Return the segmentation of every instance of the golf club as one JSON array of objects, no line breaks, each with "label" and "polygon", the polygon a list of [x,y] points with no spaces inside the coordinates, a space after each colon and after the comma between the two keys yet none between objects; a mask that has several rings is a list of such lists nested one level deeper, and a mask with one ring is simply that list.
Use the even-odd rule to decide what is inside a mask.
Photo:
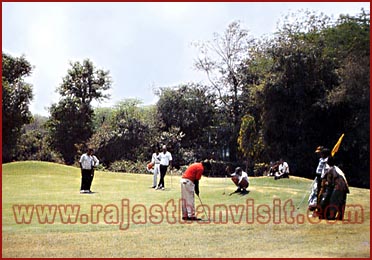
[{"label": "golf club", "polygon": [[227,175],[225,175],[224,186],[224,190],[222,195],[225,195],[226,193],[226,185]]},{"label": "golf club", "polygon": [[172,189],[173,189],[172,185],[172,181],[173,169],[171,169],[170,172],[171,186],[170,184],[171,188]]},{"label": "golf club", "polygon": [[302,204],[305,198],[308,194],[308,192],[312,187],[314,183],[316,180],[317,179],[314,179],[307,191],[304,195],[301,201],[298,205],[296,209],[298,210]]},{"label": "golf club", "polygon": [[205,216],[208,218],[208,221],[211,221],[210,218],[205,209],[204,204],[203,204],[199,195],[197,195],[202,206],[204,211]]}]

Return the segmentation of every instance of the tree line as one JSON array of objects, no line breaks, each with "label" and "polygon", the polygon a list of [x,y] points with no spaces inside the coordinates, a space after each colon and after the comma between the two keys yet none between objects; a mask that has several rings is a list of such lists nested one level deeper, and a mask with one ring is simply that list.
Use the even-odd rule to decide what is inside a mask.
[{"label": "tree line", "polygon": [[[31,114],[28,107],[33,96],[32,87],[24,79],[32,73],[33,67],[24,56],[14,57],[2,52],[2,123],[3,129],[2,157],[3,163],[15,160],[42,160],[73,164],[88,145],[94,148],[106,168],[114,170],[142,170],[144,162],[148,161],[152,152],[161,144],[167,144],[174,156],[176,165],[181,166],[197,160],[208,158],[218,162],[244,165],[251,175],[261,174],[269,162],[283,158],[289,163],[292,175],[312,177],[317,160],[314,153],[316,147],[322,145],[331,149],[343,132],[345,137],[336,158],[339,164],[346,172],[351,185],[369,188],[369,109],[370,15],[362,9],[360,14],[354,16],[342,15],[335,20],[325,15],[306,11],[284,17],[274,35],[256,39],[238,22],[232,22],[221,34],[215,33],[210,41],[193,43],[200,53],[195,59],[195,68],[205,73],[209,81],[205,84],[191,83],[168,87],[159,87],[154,93],[160,98],[155,105],[143,106],[141,100],[126,99],[109,108],[94,108],[91,102],[107,100],[112,81],[108,70],[98,69],[89,59],[70,63],[70,67],[57,90],[60,95],[59,101],[51,106],[47,118]],[[224,176],[223,167],[216,168],[215,176]]]}]

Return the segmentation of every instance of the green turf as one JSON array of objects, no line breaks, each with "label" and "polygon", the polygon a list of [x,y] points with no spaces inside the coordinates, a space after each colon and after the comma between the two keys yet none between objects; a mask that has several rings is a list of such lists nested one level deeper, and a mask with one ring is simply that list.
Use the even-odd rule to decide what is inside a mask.
[{"label": "green turf", "polygon": [[[300,220],[304,215],[304,223],[285,223],[283,209],[280,216],[272,211],[279,208],[278,203],[293,202],[295,209],[308,190],[312,180],[294,177],[276,181],[268,177],[250,178],[249,194],[242,196],[236,194],[228,195],[236,189],[230,179],[220,178],[202,178],[200,182],[200,197],[207,208],[211,208],[210,217],[212,222],[188,223],[180,223],[178,216],[178,201],[180,197],[179,175],[166,176],[166,191],[151,190],[152,176],[147,174],[130,174],[97,172],[92,187],[94,194],[79,194],[80,172],[77,168],[42,162],[18,162],[2,165],[2,257],[149,257],[161,258],[166,257],[245,257],[370,257],[370,190],[356,188],[352,188],[347,201],[347,205],[359,205],[363,211],[358,219],[349,219],[362,223],[339,222],[331,224],[324,220],[314,224],[310,223],[306,211],[306,199],[294,216]],[[57,210],[54,224],[40,224],[35,212],[30,224],[17,224],[12,207],[18,205],[30,206],[35,205],[53,206],[80,205],[80,214],[86,214],[74,224],[63,223]],[[172,202],[177,206],[176,221],[164,212],[166,206],[171,213]],[[129,202],[129,226],[127,220],[128,214],[121,214],[123,200]],[[102,209],[93,225],[90,212],[91,208]],[[206,219],[197,196],[195,202],[199,210],[199,217]],[[250,211],[247,221],[247,209],[255,211],[253,216]],[[223,207],[231,208],[226,215]],[[145,224],[133,224],[143,219]],[[87,218],[89,223],[80,223]],[[125,220],[120,226],[122,216]],[[218,215],[213,213],[221,213],[221,220]]]}]

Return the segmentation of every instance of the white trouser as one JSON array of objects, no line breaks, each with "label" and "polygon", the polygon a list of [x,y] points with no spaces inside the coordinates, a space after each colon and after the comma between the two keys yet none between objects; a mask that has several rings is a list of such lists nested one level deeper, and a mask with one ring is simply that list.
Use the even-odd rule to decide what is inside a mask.
[{"label": "white trouser", "polygon": [[195,213],[194,194],[195,186],[193,182],[191,180],[184,178],[182,178],[180,182],[181,182],[182,210],[182,217],[195,217]]},{"label": "white trouser", "polygon": [[156,186],[157,184],[157,177],[159,173],[160,175],[160,164],[156,164],[154,165],[153,178],[153,186]]}]

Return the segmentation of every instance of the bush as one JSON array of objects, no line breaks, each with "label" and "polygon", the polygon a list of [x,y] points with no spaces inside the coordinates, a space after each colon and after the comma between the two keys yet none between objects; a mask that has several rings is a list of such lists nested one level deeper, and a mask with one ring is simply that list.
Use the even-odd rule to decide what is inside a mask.
[{"label": "bush", "polygon": [[127,160],[122,160],[124,161],[116,161],[111,164],[110,165],[108,168],[109,171],[116,172],[135,173],[143,174],[144,173],[148,173],[148,171],[146,169],[147,162],[141,162],[139,161],[135,162]]},{"label": "bush", "polygon": [[37,130],[32,130],[28,131],[25,131],[20,137],[17,143],[16,147],[17,151],[13,159],[17,161],[24,161],[28,160],[45,161],[58,163],[62,163],[64,162],[61,154],[52,149],[49,144],[46,137],[44,132]]},{"label": "bush", "polygon": [[208,176],[209,177],[225,177],[227,174],[229,177],[229,173],[226,170],[227,166],[228,167],[234,171],[236,167],[241,166],[236,163],[221,161],[216,161],[212,160],[210,161],[211,165],[211,171]]},{"label": "bush", "polygon": [[254,176],[265,176],[263,175],[267,176],[268,174],[269,168],[270,170],[270,165],[269,165],[265,163],[256,163],[254,166]]}]

